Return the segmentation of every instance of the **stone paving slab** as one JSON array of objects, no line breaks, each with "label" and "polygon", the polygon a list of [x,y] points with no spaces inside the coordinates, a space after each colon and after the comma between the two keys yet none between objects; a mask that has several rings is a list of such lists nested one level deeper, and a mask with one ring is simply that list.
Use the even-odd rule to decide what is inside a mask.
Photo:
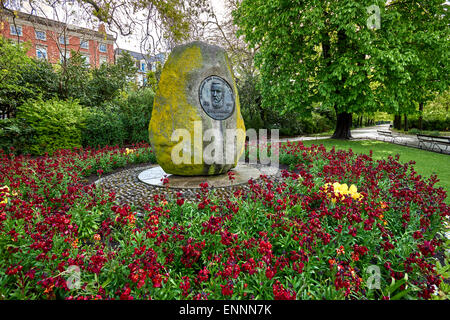
[{"label": "stone paving slab", "polygon": [[[262,173],[258,168],[240,162],[236,167],[228,171],[233,174],[232,179],[230,179],[228,173],[219,175],[199,176],[183,176],[168,174],[158,165],[143,171],[138,175],[138,179],[142,182],[150,185],[164,187],[163,179],[167,178],[170,188],[175,188],[184,189],[188,188],[195,189],[201,189],[199,185],[204,182],[207,182],[209,186],[214,188],[221,187],[230,187],[248,183],[248,179],[258,179]],[[278,168],[273,168],[273,174],[277,174]],[[263,170],[266,172],[269,170]]]}]

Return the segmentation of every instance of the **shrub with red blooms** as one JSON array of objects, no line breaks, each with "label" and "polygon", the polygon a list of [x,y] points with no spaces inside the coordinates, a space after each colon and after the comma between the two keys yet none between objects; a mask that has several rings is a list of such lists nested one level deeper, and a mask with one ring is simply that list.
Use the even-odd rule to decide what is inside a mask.
[{"label": "shrub with red blooms", "polygon": [[[94,185],[83,185],[83,177],[103,170],[103,174],[128,163],[147,162],[154,158],[148,145],[135,146],[134,153],[118,148],[62,150],[49,157],[32,158],[0,154],[0,271],[0,299],[323,299],[389,299],[401,296],[418,299],[430,299],[443,280],[435,271],[434,255],[443,249],[443,220],[449,216],[449,208],[444,202],[446,195],[442,188],[434,188],[437,178],[422,179],[414,170],[413,162],[402,164],[397,157],[374,162],[370,155],[355,155],[350,151],[326,151],[322,146],[307,148],[300,143],[288,144],[281,147],[281,160],[291,165],[295,172],[282,171],[282,181],[275,182],[264,176],[258,181],[249,180],[249,192],[236,192],[233,197],[222,199],[215,197],[206,183],[201,184],[197,202],[184,201],[181,193],[171,200],[159,195],[144,207],[143,216],[137,215],[132,206],[118,204],[113,194],[106,194]],[[367,271],[374,266],[380,271],[379,289],[368,286],[373,274]],[[79,271],[76,286],[72,285],[74,275],[68,270],[75,265]]]}]

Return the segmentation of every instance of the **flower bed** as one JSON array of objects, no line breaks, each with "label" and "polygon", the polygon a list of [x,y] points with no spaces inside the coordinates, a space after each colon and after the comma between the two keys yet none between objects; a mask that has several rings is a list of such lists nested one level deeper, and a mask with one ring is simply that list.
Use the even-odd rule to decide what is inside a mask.
[{"label": "flower bed", "polygon": [[413,163],[401,164],[396,157],[374,162],[370,156],[332,150],[328,152],[322,147],[305,148],[301,143],[283,145],[281,158],[295,168],[295,172],[284,171],[282,183],[276,183],[265,177],[260,184],[250,181],[250,193],[237,193],[230,199],[218,200],[204,183],[196,202],[185,201],[180,193],[175,201],[155,195],[153,201],[146,206],[143,218],[137,218],[132,208],[115,204],[114,193],[106,194],[92,185],[82,185],[82,177],[130,163],[153,159],[148,146],[138,146],[132,151],[116,148],[93,150],[60,151],[52,157],[32,159],[2,155],[0,163],[0,207],[0,299],[346,299],[429,298],[443,280],[435,269],[433,255],[443,247],[443,221],[449,216],[449,207],[444,203],[445,193],[441,188],[434,188],[437,178],[423,179],[414,171]]}]

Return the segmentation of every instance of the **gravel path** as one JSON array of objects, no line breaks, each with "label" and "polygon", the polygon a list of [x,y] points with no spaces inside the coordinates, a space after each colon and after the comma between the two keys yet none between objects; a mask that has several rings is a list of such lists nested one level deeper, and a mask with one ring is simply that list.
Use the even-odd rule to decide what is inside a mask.
[{"label": "gravel path", "polygon": [[[154,186],[141,182],[138,178],[139,173],[149,168],[156,166],[154,163],[150,165],[133,168],[125,169],[116,173],[110,174],[95,181],[96,185],[101,187],[107,192],[115,192],[116,198],[120,204],[127,204],[131,206],[135,206],[137,210],[142,210],[144,204],[151,202],[154,195],[165,195],[167,199],[172,198],[177,198],[177,192],[181,192],[183,198],[187,201],[197,201],[197,194],[201,191],[197,188],[170,189],[166,187]],[[237,190],[249,191],[249,184],[240,185],[214,188],[210,188],[221,198],[228,198]],[[272,176],[273,181],[281,179],[281,170],[276,175]]]}]

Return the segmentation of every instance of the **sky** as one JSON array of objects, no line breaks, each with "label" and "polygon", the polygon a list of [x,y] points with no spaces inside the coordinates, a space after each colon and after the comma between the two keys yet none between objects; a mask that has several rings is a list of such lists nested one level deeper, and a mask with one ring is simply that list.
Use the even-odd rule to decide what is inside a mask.
[{"label": "sky", "polygon": [[[140,52],[140,44],[141,32],[137,31],[131,36],[125,37],[119,35],[117,38],[117,44],[120,48],[135,51]],[[222,19],[224,12],[225,9],[223,0],[210,0],[214,10],[220,22],[221,18]]]}]

